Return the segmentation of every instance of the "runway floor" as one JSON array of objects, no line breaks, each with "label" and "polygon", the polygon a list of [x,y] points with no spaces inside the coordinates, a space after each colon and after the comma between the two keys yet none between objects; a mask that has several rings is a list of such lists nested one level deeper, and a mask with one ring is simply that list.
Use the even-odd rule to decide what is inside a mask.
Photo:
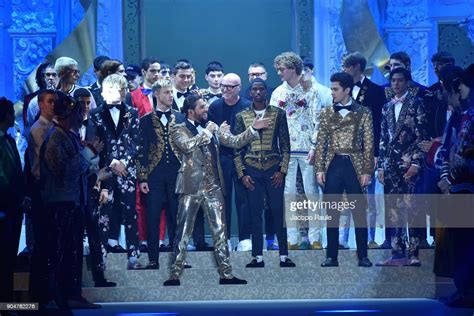
[{"label": "runway floor", "polygon": [[425,299],[348,299],[344,300],[290,300],[268,301],[217,301],[195,302],[176,302],[126,303],[105,303],[101,309],[93,310],[76,310],[71,313],[65,313],[65,315],[86,316],[104,315],[109,316],[158,316],[191,315],[228,316],[237,315],[241,316],[254,315],[267,315],[278,316],[288,315],[292,316],[307,315],[321,316],[326,315],[398,315],[406,316],[413,315],[424,316],[459,315],[474,316],[474,309],[456,309],[448,308],[443,304],[435,300]]}]

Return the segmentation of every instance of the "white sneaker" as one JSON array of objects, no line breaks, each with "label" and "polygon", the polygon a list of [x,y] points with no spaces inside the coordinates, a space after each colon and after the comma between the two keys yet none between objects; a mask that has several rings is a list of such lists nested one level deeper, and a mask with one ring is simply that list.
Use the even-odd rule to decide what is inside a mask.
[{"label": "white sneaker", "polygon": [[192,251],[196,250],[196,247],[194,245],[190,244],[188,244],[187,247],[187,251]]},{"label": "white sneaker", "polygon": [[250,239],[244,239],[246,240],[241,240],[237,246],[237,251],[251,251],[252,249],[252,243]]}]

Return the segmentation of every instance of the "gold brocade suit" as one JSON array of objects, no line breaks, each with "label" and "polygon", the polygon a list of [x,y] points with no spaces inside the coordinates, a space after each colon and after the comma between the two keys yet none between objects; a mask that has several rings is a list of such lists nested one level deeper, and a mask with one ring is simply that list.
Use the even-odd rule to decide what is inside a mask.
[{"label": "gold brocade suit", "polygon": [[315,173],[322,172],[326,173],[330,163],[336,154],[348,154],[358,177],[362,175],[372,175],[374,171],[374,141],[372,115],[369,109],[362,106],[354,100],[352,100],[353,110],[343,118],[339,113],[335,112],[333,106],[324,108],[321,113],[319,132],[317,138],[317,145],[315,153]]},{"label": "gold brocade suit", "polygon": [[[223,192],[222,186],[223,182],[222,171],[220,165],[218,147],[215,137],[210,137],[204,132],[199,133],[197,128],[188,119],[183,123],[174,125],[171,131],[172,141],[179,151],[181,163],[176,182],[176,193],[180,194],[178,211],[176,240],[174,244],[174,258],[172,266],[170,279],[179,279],[184,268],[187,244],[192,233],[197,212],[202,207],[213,236],[216,259],[219,267],[219,272],[221,279],[233,279],[232,270],[229,260],[229,252],[226,238],[225,215]],[[236,136],[229,133],[218,133],[218,141],[227,147],[236,148],[244,146],[257,135],[250,128]]]}]

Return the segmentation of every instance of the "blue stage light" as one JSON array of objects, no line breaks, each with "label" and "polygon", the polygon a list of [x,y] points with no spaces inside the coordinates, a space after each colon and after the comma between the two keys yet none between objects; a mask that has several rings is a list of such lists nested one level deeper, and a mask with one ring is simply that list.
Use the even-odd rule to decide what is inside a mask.
[{"label": "blue stage light", "polygon": [[383,311],[379,310],[375,310],[357,309],[345,309],[343,310],[327,310],[315,311],[316,314],[338,314],[349,313],[353,314],[372,313],[379,313]]},{"label": "blue stage light", "polygon": [[121,313],[116,315],[119,316],[166,316],[179,315],[178,313],[172,312],[156,312],[147,313],[149,312],[139,313],[135,313],[131,312],[133,313]]}]

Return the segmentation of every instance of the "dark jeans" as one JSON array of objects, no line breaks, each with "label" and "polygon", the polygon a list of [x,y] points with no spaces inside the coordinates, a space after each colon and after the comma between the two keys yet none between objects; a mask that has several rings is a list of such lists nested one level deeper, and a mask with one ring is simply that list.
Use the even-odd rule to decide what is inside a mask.
[{"label": "dark jeans", "polygon": [[[349,156],[336,155],[331,162],[326,174],[326,181],[324,189],[325,201],[338,202],[342,201],[342,195],[344,192],[348,195],[360,195],[361,198],[363,193],[360,183]],[[352,214],[355,226],[355,231],[357,248],[357,252],[359,259],[367,257],[367,243],[368,237],[366,213],[366,199],[358,198],[355,204],[356,208],[352,210]],[[328,241],[327,250],[327,257],[337,259],[339,243],[338,239],[339,233],[339,227],[340,211],[332,208],[327,208],[327,214],[332,218],[328,221],[327,236]]]}]

